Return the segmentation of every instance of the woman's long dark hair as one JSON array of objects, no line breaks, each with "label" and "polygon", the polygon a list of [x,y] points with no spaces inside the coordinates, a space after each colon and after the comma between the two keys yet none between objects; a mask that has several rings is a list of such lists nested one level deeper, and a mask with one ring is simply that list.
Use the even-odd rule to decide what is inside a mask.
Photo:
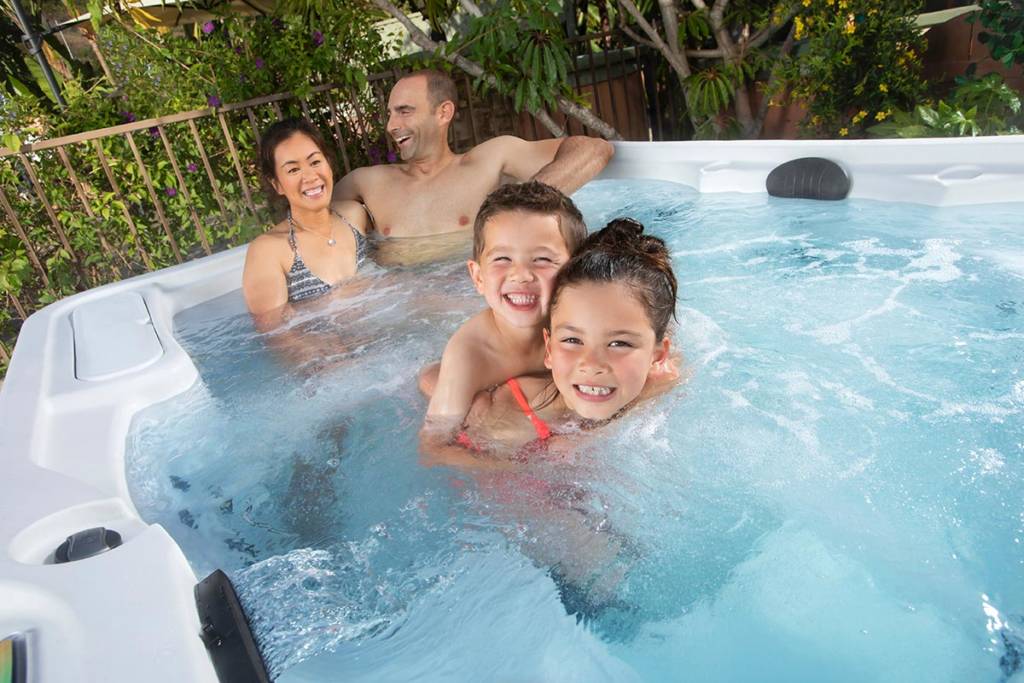
[{"label": "woman's long dark hair", "polygon": [[644,233],[644,225],[630,218],[620,218],[611,221],[606,227],[588,236],[578,251],[559,272],[554,284],[548,312],[556,308],[560,294],[566,287],[585,282],[620,283],[627,285],[645,309],[658,341],[664,338],[670,319],[674,318],[677,293],[677,281],[673,271],[669,252],[663,239]]},{"label": "woman's long dark hair", "polygon": [[314,142],[331,167],[332,173],[336,173],[335,157],[332,150],[317,127],[302,117],[294,117],[275,122],[264,131],[259,144],[258,162],[262,184],[271,206],[282,209],[284,200],[273,187],[273,182],[276,178],[275,152],[278,145],[299,133],[306,135]]}]

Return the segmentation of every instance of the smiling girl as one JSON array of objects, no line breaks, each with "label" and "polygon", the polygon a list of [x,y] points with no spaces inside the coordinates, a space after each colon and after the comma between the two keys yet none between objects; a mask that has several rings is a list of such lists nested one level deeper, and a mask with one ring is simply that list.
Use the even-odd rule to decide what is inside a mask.
[{"label": "smiling girl", "polygon": [[348,201],[330,205],[334,179],[329,150],[317,128],[302,118],[292,118],[273,124],[263,134],[259,154],[260,172],[272,201],[283,197],[288,206],[286,218],[250,244],[243,274],[243,293],[250,312],[266,327],[279,320],[286,304],[318,297],[355,274],[366,255],[366,212],[358,202]]}]

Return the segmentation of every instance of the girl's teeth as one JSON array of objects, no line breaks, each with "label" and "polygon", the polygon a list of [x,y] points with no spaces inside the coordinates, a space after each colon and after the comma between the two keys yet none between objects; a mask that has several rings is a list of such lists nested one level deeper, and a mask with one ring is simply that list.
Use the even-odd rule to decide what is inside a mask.
[{"label": "girl's teeth", "polygon": [[585,394],[597,396],[604,396],[610,394],[613,388],[608,387],[583,385],[577,385],[578,389]]}]

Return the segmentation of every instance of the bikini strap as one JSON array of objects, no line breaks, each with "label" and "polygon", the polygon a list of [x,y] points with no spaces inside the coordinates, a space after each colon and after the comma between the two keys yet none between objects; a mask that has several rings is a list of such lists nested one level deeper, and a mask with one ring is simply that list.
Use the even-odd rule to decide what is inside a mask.
[{"label": "bikini strap", "polygon": [[551,433],[549,428],[545,422],[540,418],[536,414],[530,406],[517,380],[511,377],[507,382],[515,400],[523,412],[532,424],[540,440],[545,440],[550,437]]},{"label": "bikini strap", "polygon": [[298,251],[295,233],[295,226],[289,210],[287,217],[287,221],[289,226],[288,241],[294,256],[298,256]]},{"label": "bikini strap", "polygon": [[358,235],[363,236],[354,225],[343,215],[335,209],[331,208],[331,213],[341,219],[352,231]]}]

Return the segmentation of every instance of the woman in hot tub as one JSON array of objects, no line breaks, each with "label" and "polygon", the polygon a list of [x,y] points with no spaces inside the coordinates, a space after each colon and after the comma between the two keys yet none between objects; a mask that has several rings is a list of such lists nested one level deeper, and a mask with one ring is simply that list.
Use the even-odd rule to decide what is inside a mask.
[{"label": "woman in hot tub", "polygon": [[260,173],[272,201],[287,201],[287,217],[250,244],[243,273],[243,292],[247,306],[260,327],[270,327],[281,321],[287,305],[321,296],[353,276],[364,262],[367,251],[367,215],[360,203],[352,201],[340,202],[332,206],[331,195],[334,184],[331,153],[317,128],[302,118],[291,118],[273,124],[263,135],[259,152]]}]

